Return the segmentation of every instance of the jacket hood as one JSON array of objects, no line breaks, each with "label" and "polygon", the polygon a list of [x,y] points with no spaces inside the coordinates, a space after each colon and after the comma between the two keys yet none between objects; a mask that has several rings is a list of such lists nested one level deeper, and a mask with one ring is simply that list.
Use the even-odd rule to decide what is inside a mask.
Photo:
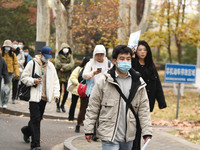
[{"label": "jacket hood", "polygon": [[93,53],[93,58],[95,58],[95,55],[99,53],[104,53],[104,57],[106,57],[106,50],[104,46],[102,45],[96,45],[94,50]]},{"label": "jacket hood", "polygon": [[62,43],[60,48],[59,53],[65,48],[69,48],[69,52],[72,53],[72,51],[70,47],[67,43]]}]

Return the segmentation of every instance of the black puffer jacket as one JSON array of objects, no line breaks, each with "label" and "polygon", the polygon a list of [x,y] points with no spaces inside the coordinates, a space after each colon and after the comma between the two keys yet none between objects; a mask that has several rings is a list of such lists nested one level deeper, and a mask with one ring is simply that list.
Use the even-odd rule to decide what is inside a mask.
[{"label": "black puffer jacket", "polygon": [[[4,80],[5,84],[9,83],[8,74],[7,65],[4,59],[0,56],[0,83],[1,83],[1,79],[4,78]],[[1,84],[0,85],[1,87]]]},{"label": "black puffer jacket", "polygon": [[149,68],[146,66],[140,65],[140,64],[137,58],[133,58],[132,61],[132,68],[139,72],[146,83],[147,84],[146,88],[149,100],[150,106],[150,111],[152,112],[154,108],[155,102],[155,98],[157,101],[160,109],[166,108],[167,107],[163,91],[159,77],[158,73],[157,72],[156,68]]}]

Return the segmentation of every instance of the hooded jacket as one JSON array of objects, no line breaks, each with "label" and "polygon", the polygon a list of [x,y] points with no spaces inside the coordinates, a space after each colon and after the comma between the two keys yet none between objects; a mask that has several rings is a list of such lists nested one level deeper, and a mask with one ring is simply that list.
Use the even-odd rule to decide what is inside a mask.
[{"label": "hooded jacket", "polygon": [[[121,109],[122,105],[121,101],[123,100],[118,92],[115,87],[114,84],[118,86],[120,85],[115,81],[115,67],[114,67],[106,73],[95,85],[90,96],[89,103],[88,105],[84,123],[84,130],[85,134],[89,134],[93,133],[94,127],[95,122],[98,121],[97,131],[97,135],[101,140],[114,142],[115,138],[118,127],[120,116]],[[152,135],[152,128],[149,109],[149,104],[145,86],[146,85],[142,78],[138,76],[136,72],[132,68],[129,72],[132,78],[132,85],[131,90],[137,90],[135,95],[131,102],[131,106],[132,105],[139,118],[142,131],[142,136],[148,135]],[[133,114],[129,108],[127,111],[127,118],[126,116],[127,123],[125,139],[126,142],[131,141],[135,139],[136,129],[136,120]],[[97,117],[99,113],[99,118]]]},{"label": "hooded jacket", "polygon": [[[56,70],[53,64],[49,60],[46,69],[46,93],[47,101],[50,102],[51,102],[54,97],[59,97],[60,95],[60,87],[58,78]],[[30,97],[30,98],[29,102],[40,102],[40,101],[42,97],[42,83],[37,85],[38,86],[34,87],[34,78],[32,77],[33,65],[33,60],[31,60],[26,66],[22,74],[21,79],[21,80],[25,85],[30,86],[31,86]],[[40,56],[36,55],[35,59],[34,57],[35,65],[35,70],[34,74],[36,74],[40,76],[42,76],[41,65],[40,61]]]},{"label": "hooded jacket", "polygon": [[[57,56],[55,60],[55,67],[57,71],[59,79],[62,82],[67,82],[74,67],[74,62],[71,48],[70,47],[67,43],[63,43],[61,46],[61,49],[59,51]],[[68,50],[70,51],[66,54],[63,53],[63,49],[66,48],[70,49]],[[64,71],[62,72],[60,71],[61,67]]]}]

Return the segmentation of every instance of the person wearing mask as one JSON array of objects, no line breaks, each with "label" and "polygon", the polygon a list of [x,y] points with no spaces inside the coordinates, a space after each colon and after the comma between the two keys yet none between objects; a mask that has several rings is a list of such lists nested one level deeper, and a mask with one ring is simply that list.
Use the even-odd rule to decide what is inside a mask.
[{"label": "person wearing mask", "polygon": [[21,40],[20,42],[19,40],[18,47],[22,50],[23,50],[25,43],[25,42]]},{"label": "person wearing mask", "polygon": [[[30,143],[30,137],[29,139],[30,135],[32,140],[31,143],[31,150],[41,150],[40,141],[40,124],[44,114],[45,108],[47,102],[51,102],[53,98],[56,102],[59,99],[60,93],[59,91],[60,89],[59,81],[56,70],[53,64],[48,60],[53,57],[52,56],[52,50],[49,46],[44,46],[41,50],[40,55],[36,55],[34,59],[29,62],[23,72],[21,77],[21,81],[27,86],[31,86],[30,95],[29,105],[30,115],[30,120],[27,126],[22,127],[21,130],[23,134],[23,138],[26,143]],[[34,74],[35,78],[32,77],[32,73],[34,64],[35,64],[35,70]]]},{"label": "person wearing mask", "polygon": [[[25,59],[23,51],[20,47],[22,46],[20,45],[19,44],[19,40],[15,39],[11,42],[13,42],[13,52],[16,54],[18,62],[20,75],[20,77],[24,69],[24,65]],[[12,92],[12,103],[15,104],[15,100],[18,99],[19,85],[20,83],[19,82],[20,78],[18,78],[14,77],[12,81],[13,85]]]},{"label": "person wearing mask", "polygon": [[[7,65],[5,61],[1,55],[0,56],[0,107],[3,107],[1,99],[1,92],[5,92],[4,88],[5,89],[9,91],[10,90],[8,84],[9,86],[9,80],[8,76],[9,78],[8,74]],[[2,77],[4,81],[4,85],[5,87],[4,86],[2,90],[1,87]],[[1,46],[0,48],[0,55],[1,53]]]},{"label": "person wearing mask", "polygon": [[[149,106],[148,99],[145,87],[145,83],[136,71],[132,69],[131,64],[132,50],[125,45],[119,45],[114,48],[112,55],[114,66],[98,80],[93,89],[89,99],[89,103],[87,109],[85,117],[84,126],[85,137],[88,142],[90,142],[93,135],[94,122],[98,121],[97,132],[97,136],[101,139],[102,143],[102,149],[105,150],[131,150],[133,145],[133,141],[135,138],[135,134],[138,129],[136,126],[136,120],[132,111],[133,109],[138,116],[139,120],[142,130],[142,134],[145,141],[146,141],[152,137],[152,126],[150,116]],[[135,95],[133,91],[136,91]]]},{"label": "person wearing mask", "polygon": [[[82,76],[84,80],[86,80],[87,87],[86,92],[87,97],[89,97],[94,85],[95,85],[98,80],[102,77],[104,73],[106,73],[111,66],[111,64],[109,60],[107,59],[106,54],[106,50],[104,46],[102,45],[96,45],[93,52],[93,57],[86,65]],[[94,133],[93,140],[95,141],[97,140],[96,135],[96,126],[94,129]]]},{"label": "person wearing mask", "polygon": [[153,112],[154,107],[155,103],[155,99],[157,100],[159,108],[162,109],[167,107],[162,87],[157,70],[153,61],[150,47],[146,41],[139,41],[137,50],[136,51],[135,58],[132,58],[132,67],[141,74],[141,76],[144,80],[146,84],[147,84],[146,89],[148,95],[150,108],[150,112]]},{"label": "person wearing mask", "polygon": [[31,59],[32,61],[32,58],[30,54],[29,53],[29,47],[28,46],[24,46],[23,48],[25,60],[24,64],[24,68],[25,68],[27,64]]},{"label": "person wearing mask", "polygon": [[[5,40],[3,44],[2,51],[2,56],[4,59],[7,65],[8,71],[8,75],[9,81],[8,85],[9,89],[11,88],[11,84],[13,76],[14,76],[14,77],[19,79],[20,74],[19,71],[19,67],[16,55],[12,50],[13,45],[11,41],[9,40]],[[1,93],[1,100],[3,107],[3,108],[7,108],[7,104],[9,99],[10,93],[10,89],[9,92],[3,93]],[[3,81],[2,84],[3,85],[4,85]]]},{"label": "person wearing mask", "polygon": [[57,107],[56,112],[60,112],[60,108],[63,112],[66,112],[65,107],[65,103],[67,99],[68,95],[67,86],[68,80],[72,71],[74,67],[74,63],[72,51],[70,47],[67,43],[63,43],[61,46],[61,47],[55,60],[55,65],[58,75],[60,83],[60,92],[61,96],[58,103],[57,102]]}]

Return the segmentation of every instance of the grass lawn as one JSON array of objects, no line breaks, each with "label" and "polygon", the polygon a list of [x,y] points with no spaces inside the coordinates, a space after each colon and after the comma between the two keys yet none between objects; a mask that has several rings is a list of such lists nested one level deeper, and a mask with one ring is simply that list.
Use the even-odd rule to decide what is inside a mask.
[{"label": "grass lawn", "polygon": [[177,98],[174,94],[173,90],[164,90],[164,92],[167,104],[168,107],[162,110],[159,109],[156,102],[155,107],[153,113],[151,114],[152,120],[154,125],[175,126],[179,130],[170,131],[170,133],[175,134],[173,135],[179,136],[188,140],[196,144],[200,145],[200,97],[199,97],[197,92],[189,92],[185,91],[183,97],[180,97],[179,110],[178,119],[176,119],[176,116]]}]

